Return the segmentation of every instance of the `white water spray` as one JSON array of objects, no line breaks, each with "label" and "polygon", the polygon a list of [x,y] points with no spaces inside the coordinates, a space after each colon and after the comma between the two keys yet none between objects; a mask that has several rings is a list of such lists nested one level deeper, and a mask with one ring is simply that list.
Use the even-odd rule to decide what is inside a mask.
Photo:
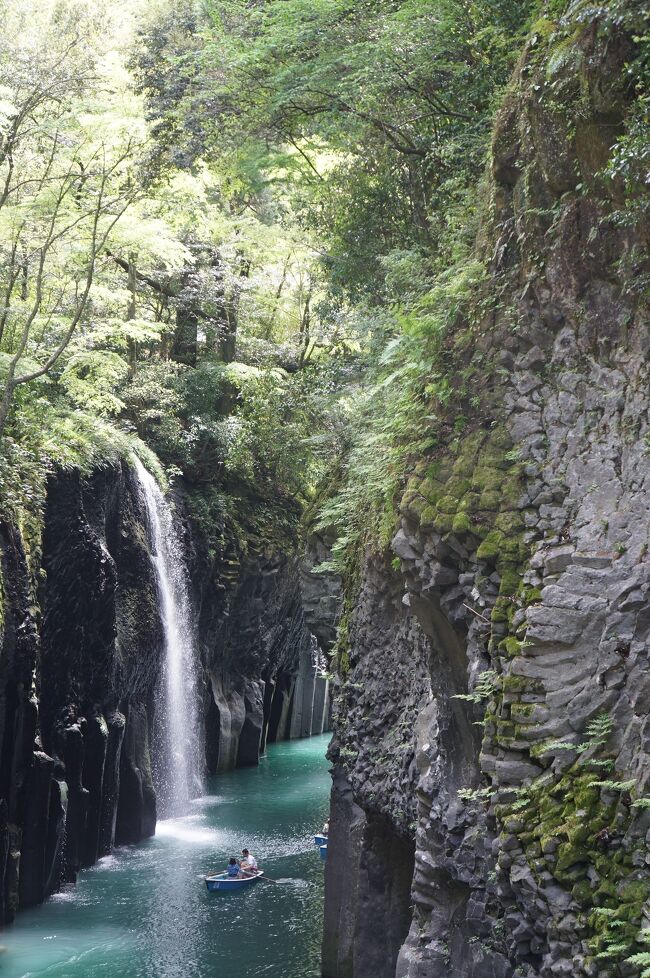
[{"label": "white water spray", "polygon": [[146,508],[151,559],[156,574],[165,647],[162,680],[157,701],[157,726],[159,745],[157,788],[162,815],[169,816],[183,812],[190,798],[200,793],[199,743],[196,702],[196,678],[197,660],[194,628],[187,586],[187,574],[172,512],[155,480],[136,457],[135,469],[142,491]]}]

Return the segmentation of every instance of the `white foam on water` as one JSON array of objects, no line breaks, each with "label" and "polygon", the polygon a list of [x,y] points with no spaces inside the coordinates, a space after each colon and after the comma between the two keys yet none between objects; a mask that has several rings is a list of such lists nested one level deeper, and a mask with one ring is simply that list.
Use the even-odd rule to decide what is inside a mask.
[{"label": "white foam on water", "polygon": [[157,823],[156,838],[168,838],[184,842],[199,844],[218,844],[223,836],[217,829],[192,824],[187,820],[165,820]]}]

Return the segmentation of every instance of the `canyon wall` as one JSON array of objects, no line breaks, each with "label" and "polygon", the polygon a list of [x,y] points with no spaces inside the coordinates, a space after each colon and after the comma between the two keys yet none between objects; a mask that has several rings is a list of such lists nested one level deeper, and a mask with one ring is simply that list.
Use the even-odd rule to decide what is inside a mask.
[{"label": "canyon wall", "polygon": [[451,405],[470,421],[460,435],[442,428],[440,451],[416,463],[399,508],[399,522],[389,553],[366,553],[337,690],[330,851],[326,871],[324,978],[587,978],[638,974],[639,931],[650,924],[648,781],[650,777],[649,567],[650,497],[647,274],[648,223],[625,208],[622,186],[602,175],[632,99],[626,66],[632,55],[631,41],[617,21],[602,31],[593,17],[579,20],[554,43],[551,24],[542,22],[528,43],[497,119],[477,252],[487,273],[483,310],[459,326],[446,351],[457,369],[470,369],[476,398]]},{"label": "canyon wall", "polygon": [[[39,551],[26,555],[20,532],[14,526],[0,525],[2,608],[0,643],[0,921],[11,921],[19,908],[37,903],[117,845],[136,842],[154,833],[156,822],[156,691],[160,680],[164,640],[143,499],[137,477],[125,461],[83,478],[75,472],[57,474],[49,483]],[[203,715],[205,771],[213,773],[256,762],[267,741],[322,732],[330,724],[327,680],[321,678],[317,640],[308,624],[302,602],[301,564],[296,555],[281,550],[210,556],[199,527],[189,519],[182,491],[174,497],[197,615],[201,676],[199,709]],[[331,607],[310,618],[316,631],[334,627],[324,621]]]},{"label": "canyon wall", "polygon": [[330,728],[329,682],[323,675],[326,652],[333,641],[339,602],[339,587],[330,579],[331,599],[317,600],[310,585],[312,561],[267,547],[250,547],[244,555],[232,550],[208,556],[199,533],[193,532],[194,545],[191,577],[195,585],[202,659],[206,672],[205,702],[208,772],[213,773],[256,762],[266,743],[319,734]]}]

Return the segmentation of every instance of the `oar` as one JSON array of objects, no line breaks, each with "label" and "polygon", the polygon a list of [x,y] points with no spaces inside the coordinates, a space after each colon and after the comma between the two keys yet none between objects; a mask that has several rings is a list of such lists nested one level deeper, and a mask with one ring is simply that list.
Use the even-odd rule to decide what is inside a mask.
[{"label": "oar", "polygon": [[[270,878],[263,873],[258,879],[269,882],[278,884],[281,882]],[[221,875],[223,871],[219,873],[213,873],[209,872],[205,874],[205,878],[206,877]],[[254,878],[253,874],[249,875],[242,878]],[[236,877],[233,878],[236,879]]]}]

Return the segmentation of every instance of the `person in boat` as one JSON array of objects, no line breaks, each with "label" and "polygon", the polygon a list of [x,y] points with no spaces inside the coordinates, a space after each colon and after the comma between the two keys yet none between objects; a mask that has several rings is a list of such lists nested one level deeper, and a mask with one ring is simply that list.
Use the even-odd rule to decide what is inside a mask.
[{"label": "person in boat", "polygon": [[328,837],[329,831],[329,821],[326,821],[323,826],[321,834],[326,837]]},{"label": "person in boat", "polygon": [[258,870],[257,861],[251,852],[245,847],[242,851],[242,859],[240,862],[240,868],[244,876],[250,876],[255,874]]},{"label": "person in boat", "polygon": [[228,878],[237,878],[240,874],[240,868],[238,864],[236,859],[233,857],[229,859],[228,867],[226,871]]}]

